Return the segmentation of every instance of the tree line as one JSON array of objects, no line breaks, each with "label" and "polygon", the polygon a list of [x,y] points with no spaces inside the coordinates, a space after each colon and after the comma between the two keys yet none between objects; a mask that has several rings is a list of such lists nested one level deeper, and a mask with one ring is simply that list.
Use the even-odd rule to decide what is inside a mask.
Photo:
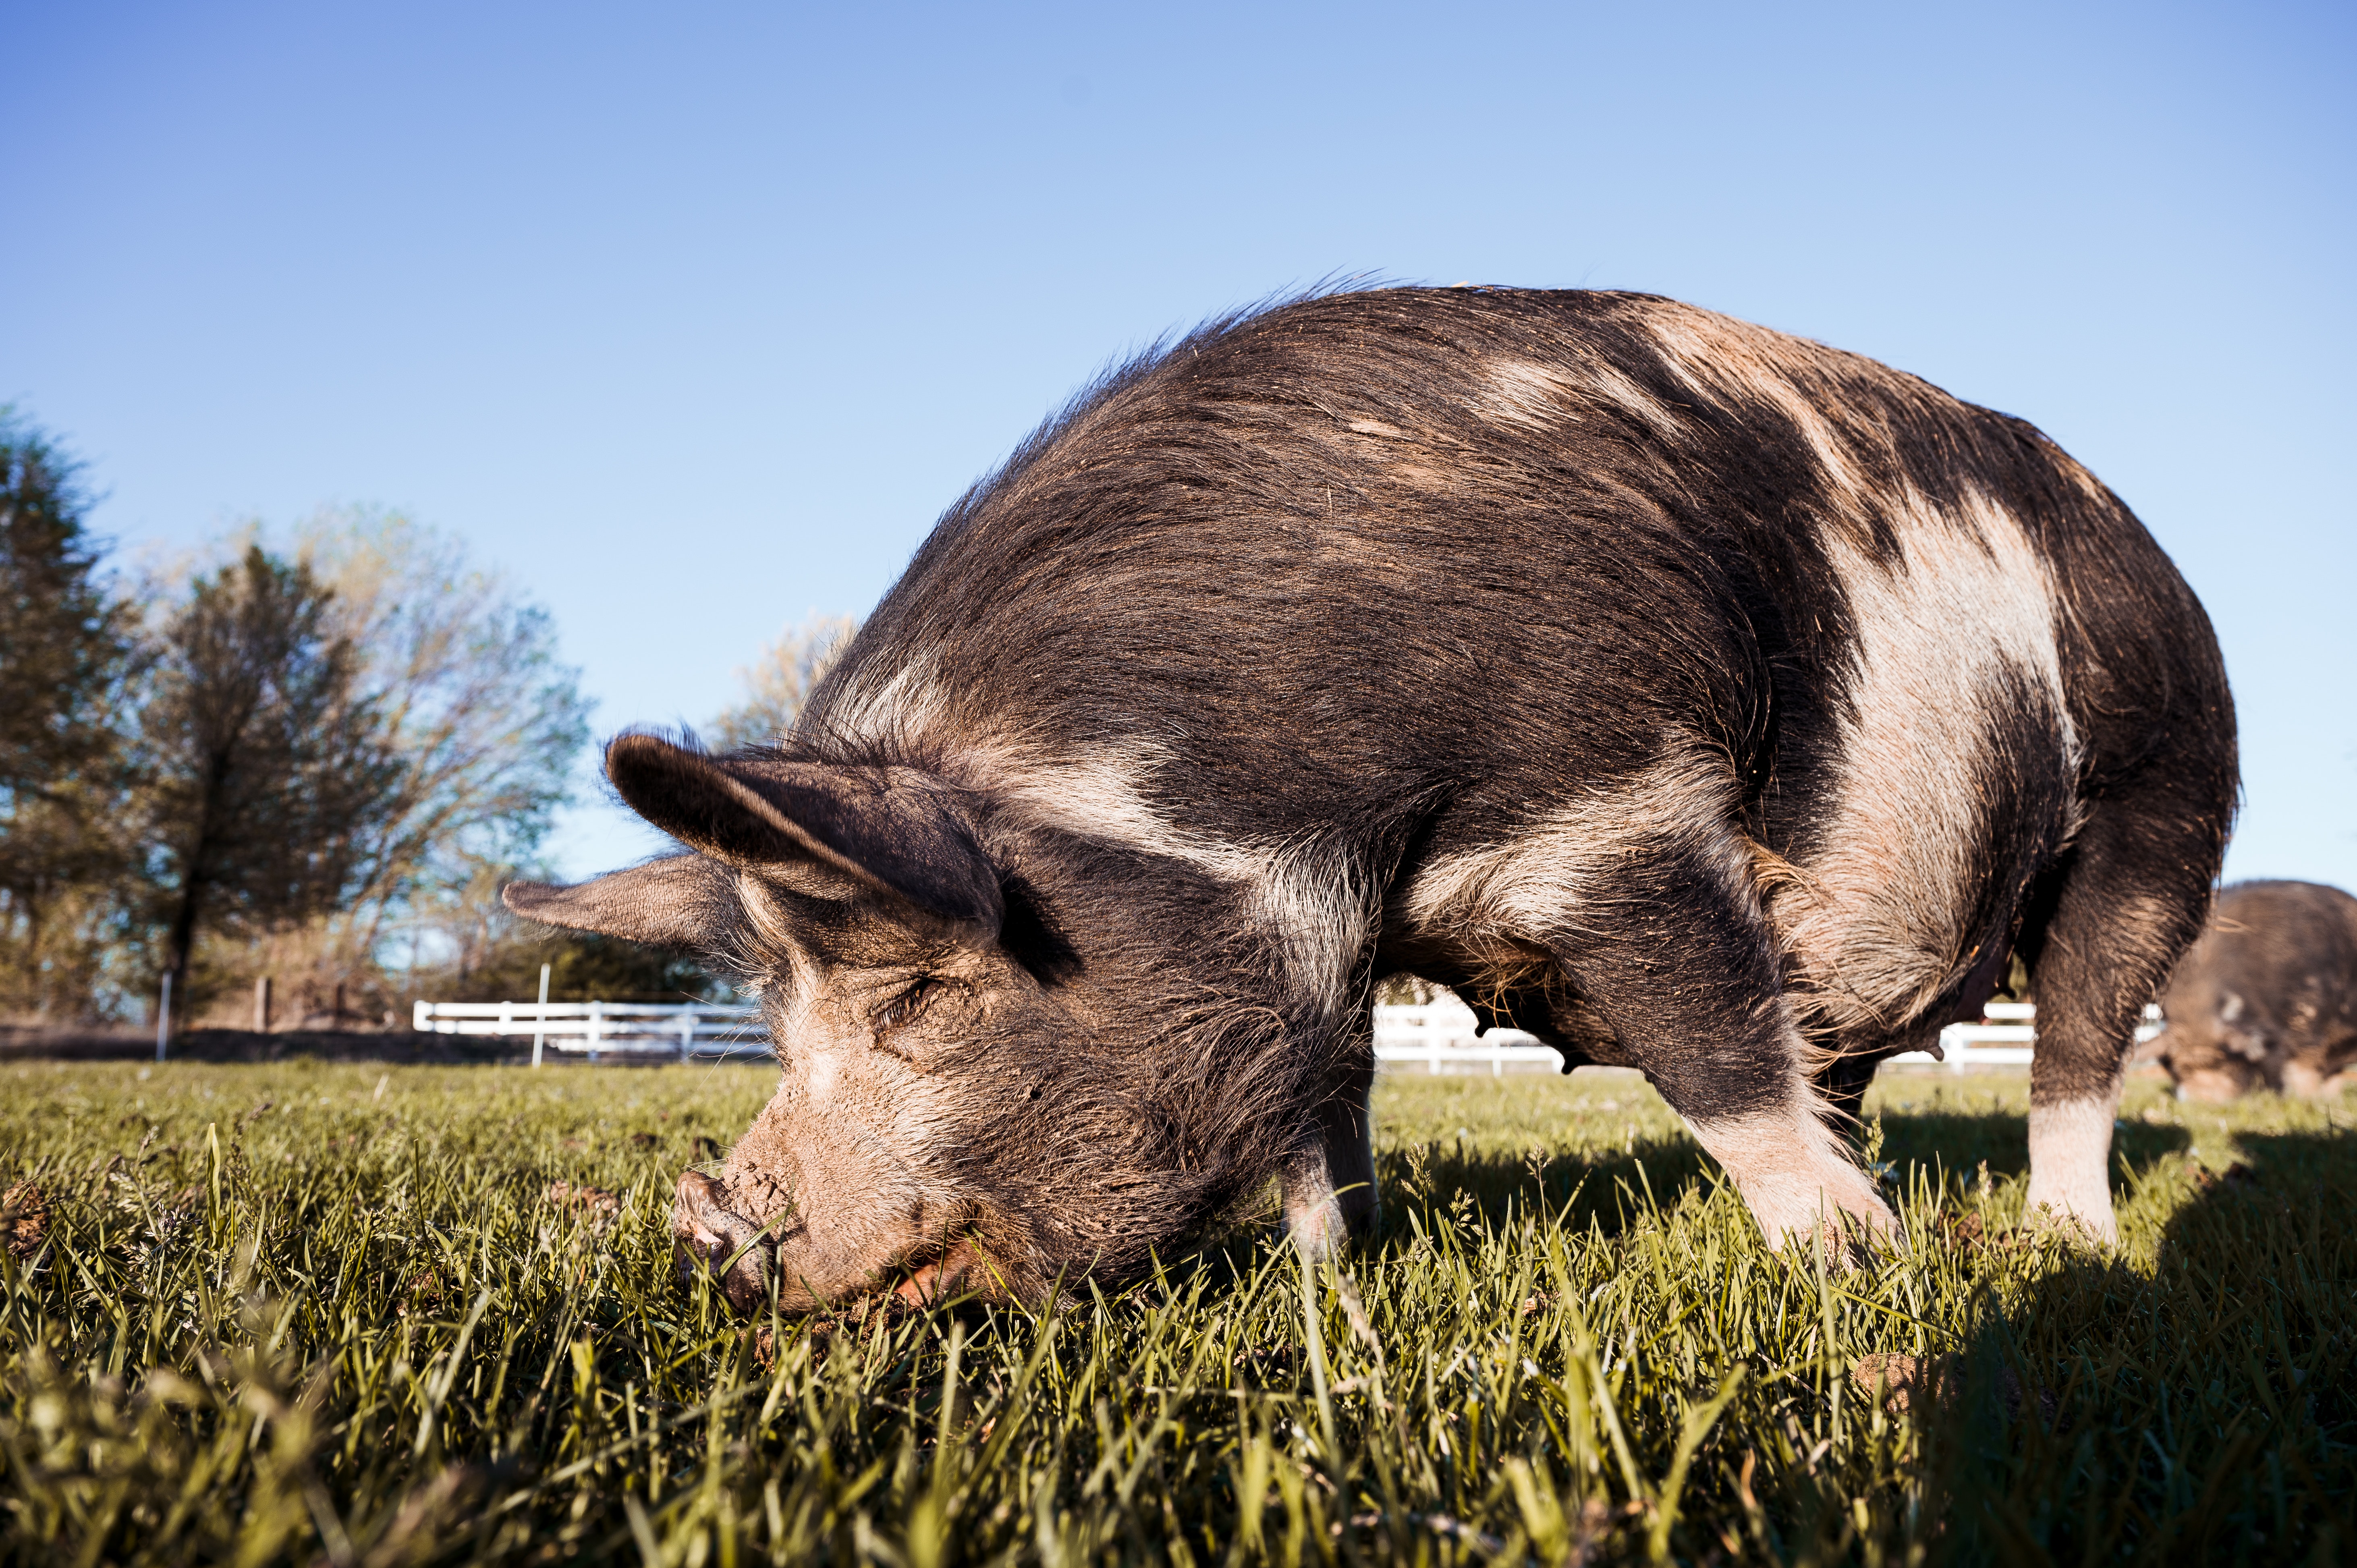
[{"label": "tree line", "polygon": [[167,973],[184,1017],[241,1019],[242,992],[257,976],[274,976],[288,1024],[394,1025],[411,994],[528,996],[541,962],[554,965],[556,995],[681,995],[708,983],[681,957],[519,926],[498,908],[498,886],[535,863],[589,738],[588,708],[546,613],[500,575],[471,564],[462,545],[393,511],[326,510],[274,543],[250,527],[177,564],[117,569],[85,523],[91,501],[80,467],[48,434],[0,407],[0,1020],[58,1026],[148,1017]]}]

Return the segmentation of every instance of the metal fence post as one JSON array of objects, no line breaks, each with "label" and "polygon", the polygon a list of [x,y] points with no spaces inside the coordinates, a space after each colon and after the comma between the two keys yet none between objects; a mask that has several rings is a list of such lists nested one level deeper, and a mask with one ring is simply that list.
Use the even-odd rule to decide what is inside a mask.
[{"label": "metal fence post", "polygon": [[542,1064],[550,979],[550,965],[543,964],[540,971],[538,1005],[536,1013],[532,1064],[537,1069]]},{"label": "metal fence post", "polygon": [[165,1062],[170,1026],[172,980],[171,972],[167,970],[162,974],[156,1047],[156,1059],[157,1063]]}]

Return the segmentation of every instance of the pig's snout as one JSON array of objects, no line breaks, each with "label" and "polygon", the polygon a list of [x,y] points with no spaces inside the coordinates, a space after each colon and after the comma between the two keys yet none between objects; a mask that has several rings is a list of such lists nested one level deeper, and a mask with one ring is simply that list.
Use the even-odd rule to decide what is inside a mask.
[{"label": "pig's snout", "polygon": [[773,1244],[761,1227],[727,1208],[724,1201],[725,1189],[719,1182],[693,1170],[679,1177],[673,1222],[675,1260],[683,1279],[691,1283],[699,1273],[712,1273],[732,1308],[748,1316],[765,1305],[769,1300],[768,1273]]}]

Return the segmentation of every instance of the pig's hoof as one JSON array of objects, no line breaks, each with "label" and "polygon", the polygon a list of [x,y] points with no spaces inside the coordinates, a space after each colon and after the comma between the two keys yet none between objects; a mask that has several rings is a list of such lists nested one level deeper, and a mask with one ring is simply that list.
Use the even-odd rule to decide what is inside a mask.
[{"label": "pig's hoof", "polygon": [[1804,1265],[1811,1264],[1810,1249],[1813,1240],[1831,1270],[1845,1273],[1871,1265],[1897,1247],[1898,1228],[1889,1222],[1873,1223],[1867,1215],[1841,1212],[1808,1225],[1788,1228],[1770,1238],[1771,1249]]},{"label": "pig's hoof", "polygon": [[2117,1247],[2119,1240],[2116,1219],[2107,1204],[2100,1215],[2091,1215],[2070,1207],[2042,1201],[2026,1211],[2025,1221],[2032,1226],[2056,1232],[2066,1240],[2098,1251]]},{"label": "pig's hoof", "polygon": [[1770,1248],[1805,1261],[1811,1245],[1820,1248],[1828,1262],[1843,1269],[1866,1263],[1892,1249],[1902,1233],[1893,1212],[1861,1174],[1850,1168],[1836,1168],[1824,1185],[1786,1182],[1760,1184],[1744,1194]]}]

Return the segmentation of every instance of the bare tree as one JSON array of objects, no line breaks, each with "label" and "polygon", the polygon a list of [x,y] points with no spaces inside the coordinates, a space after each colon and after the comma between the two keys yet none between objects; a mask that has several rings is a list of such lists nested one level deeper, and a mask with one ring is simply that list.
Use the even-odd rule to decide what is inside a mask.
[{"label": "bare tree", "polygon": [[710,726],[712,741],[720,750],[771,744],[793,724],[810,693],[858,629],[859,621],[850,617],[813,615],[798,625],[787,628],[752,666],[738,670],[738,677],[745,694],[742,701],[721,713]]},{"label": "bare tree", "polygon": [[414,914],[417,902],[460,897],[489,868],[530,863],[569,791],[572,767],[588,738],[588,703],[578,693],[578,671],[559,660],[552,620],[501,576],[469,564],[463,546],[396,513],[343,510],[317,515],[296,532],[295,555],[335,592],[328,622],[358,652],[357,687],[379,718],[385,745],[399,760],[398,783],[361,848],[350,910],[359,948],[372,949],[391,916]]}]

